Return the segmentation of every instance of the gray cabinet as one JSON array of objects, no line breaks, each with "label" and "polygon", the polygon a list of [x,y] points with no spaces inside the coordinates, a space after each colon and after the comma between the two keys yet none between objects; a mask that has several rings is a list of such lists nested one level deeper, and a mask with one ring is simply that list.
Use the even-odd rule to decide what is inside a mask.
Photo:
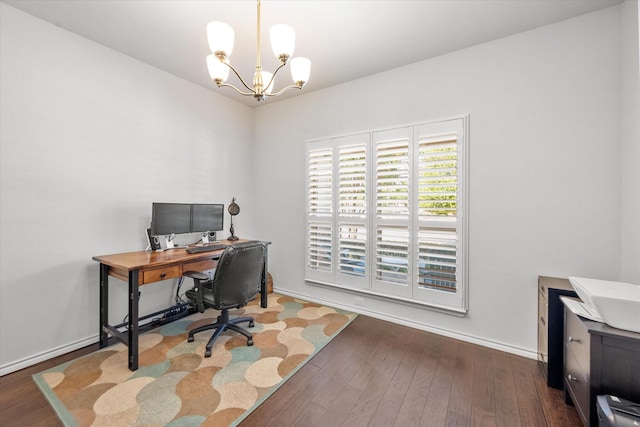
[{"label": "gray cabinet", "polygon": [[577,296],[570,283],[567,279],[539,276],[538,281],[538,361],[549,387],[563,389],[563,359],[564,347],[563,343],[564,323],[564,307],[559,296]]},{"label": "gray cabinet", "polygon": [[564,376],[565,400],[569,403],[573,403],[584,425],[593,427],[598,425],[596,406],[596,395],[609,394],[635,402],[640,402],[640,334],[613,328],[601,323],[586,320],[577,316],[570,309],[565,309],[564,354]]}]

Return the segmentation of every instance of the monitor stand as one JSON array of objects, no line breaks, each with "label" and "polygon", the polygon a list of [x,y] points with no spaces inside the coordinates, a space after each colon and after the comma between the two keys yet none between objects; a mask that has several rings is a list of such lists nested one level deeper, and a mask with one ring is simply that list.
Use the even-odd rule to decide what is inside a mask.
[{"label": "monitor stand", "polygon": [[170,235],[165,235],[165,248],[168,249],[172,249],[176,247],[173,241],[176,235],[173,233]]}]

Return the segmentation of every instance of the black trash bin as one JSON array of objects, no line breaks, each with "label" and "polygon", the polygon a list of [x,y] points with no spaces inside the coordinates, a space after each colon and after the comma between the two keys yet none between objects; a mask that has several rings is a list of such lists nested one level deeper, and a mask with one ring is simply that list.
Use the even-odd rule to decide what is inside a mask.
[{"label": "black trash bin", "polygon": [[597,398],[597,411],[599,423],[599,427],[636,427],[640,425],[640,404],[636,403],[610,395],[599,395]]}]

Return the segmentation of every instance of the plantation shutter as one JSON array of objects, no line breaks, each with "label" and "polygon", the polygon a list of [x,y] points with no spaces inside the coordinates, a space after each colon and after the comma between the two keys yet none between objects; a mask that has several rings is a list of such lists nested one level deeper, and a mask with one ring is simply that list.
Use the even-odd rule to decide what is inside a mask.
[{"label": "plantation shutter", "polygon": [[307,248],[306,273],[308,277],[326,280],[332,278],[333,268],[333,240],[334,236],[333,227],[333,151],[331,147],[322,146],[316,149],[308,150],[307,157]]},{"label": "plantation shutter", "polygon": [[456,263],[457,263],[456,244],[456,233],[455,229],[434,229],[424,228],[419,230],[418,245],[419,268],[418,273],[418,286],[422,288],[427,288],[443,290],[449,292],[455,292],[457,288]]},{"label": "plantation shutter", "polygon": [[330,272],[332,271],[332,249],[332,228],[331,224],[320,222],[309,222],[308,229],[309,240],[308,247],[308,268],[319,271]]},{"label": "plantation shutter", "polygon": [[309,151],[309,159],[308,164],[309,168],[308,175],[309,182],[308,191],[308,211],[311,215],[322,216],[331,216],[333,209],[333,180],[332,176],[333,164],[333,150],[329,148],[314,150]]},{"label": "plantation shutter", "polygon": [[412,135],[411,128],[401,128],[374,133],[375,171],[375,215],[373,219],[376,232],[374,243],[375,260],[373,289],[385,294],[404,297],[411,296],[410,246],[411,242],[410,235],[411,171],[411,143]]},{"label": "plantation shutter", "polygon": [[462,161],[460,140],[463,136],[462,119],[421,125],[416,130],[416,180],[418,184],[417,221],[417,232],[416,299],[463,308],[463,294],[461,286],[464,268],[461,260],[462,216],[461,201],[464,195],[460,179]]},{"label": "plantation shutter", "polygon": [[346,217],[351,216],[364,218],[367,212],[366,205],[366,145],[360,143],[360,145],[340,147],[339,152],[339,211],[340,215]]},{"label": "plantation shutter", "polygon": [[340,283],[346,286],[360,288],[368,288],[367,228],[367,216],[368,208],[367,187],[368,135],[364,134],[340,138],[336,140],[338,151],[338,260]]},{"label": "plantation shutter", "polygon": [[378,226],[377,230],[376,241],[376,280],[403,285],[409,284],[408,276],[409,242],[409,235],[407,227]]},{"label": "plantation shutter", "polygon": [[407,138],[395,139],[397,140],[383,141],[379,142],[376,147],[376,211],[379,217],[393,218],[398,217],[406,218],[409,214],[409,142]]},{"label": "plantation shutter", "polygon": [[310,283],[315,282],[378,297],[426,305],[459,313],[467,311],[467,258],[465,205],[467,198],[467,154],[468,116],[309,142],[306,149],[307,171],[307,218],[305,278]]},{"label": "plantation shutter", "polygon": [[[338,162],[338,179],[339,183],[338,198],[338,219],[339,223],[338,250],[338,262],[340,273],[351,277],[342,277],[343,282],[356,284],[356,278],[364,279],[367,275],[367,229],[366,225],[367,211],[367,142],[360,137],[346,138],[339,141]],[[363,140],[355,145],[349,144]]]},{"label": "plantation shutter", "polygon": [[436,217],[448,217],[455,218],[457,211],[457,139],[455,133],[446,135],[428,136],[420,137],[418,143],[418,198],[419,202],[418,213],[420,221]]},{"label": "plantation shutter", "polygon": [[367,241],[366,228],[360,224],[341,223],[339,233],[339,267],[341,273],[362,278],[366,276],[366,268],[367,264],[366,257],[366,245]]}]

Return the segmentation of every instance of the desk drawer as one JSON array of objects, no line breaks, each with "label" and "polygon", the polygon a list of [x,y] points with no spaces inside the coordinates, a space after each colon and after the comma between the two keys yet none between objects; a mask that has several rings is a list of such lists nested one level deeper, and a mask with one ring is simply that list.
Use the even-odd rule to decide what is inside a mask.
[{"label": "desk drawer", "polygon": [[146,284],[168,279],[180,277],[182,273],[180,266],[170,266],[166,267],[144,270],[142,272],[142,284]]},{"label": "desk drawer", "polygon": [[183,266],[183,272],[190,271],[196,271],[201,272],[209,270],[216,268],[218,260],[209,259],[208,260],[204,260],[186,263]]}]

